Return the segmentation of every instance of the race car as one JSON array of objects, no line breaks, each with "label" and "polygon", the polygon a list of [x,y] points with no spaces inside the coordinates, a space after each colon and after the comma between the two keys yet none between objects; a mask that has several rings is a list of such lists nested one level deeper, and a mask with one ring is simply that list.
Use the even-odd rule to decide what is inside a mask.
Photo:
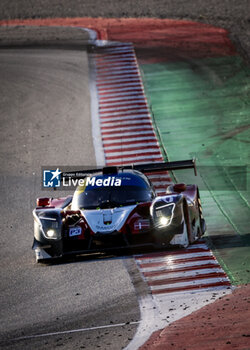
[{"label": "race car", "polygon": [[57,199],[51,198],[37,198],[37,208],[33,210],[34,222],[34,238],[33,249],[35,250],[37,263],[48,259],[59,258],[67,255],[106,251],[110,249],[125,248],[132,248],[140,246],[165,247],[172,245],[178,245],[182,247],[186,247],[202,236],[205,232],[206,227],[202,212],[199,190],[196,185],[187,185],[183,183],[172,184],[166,188],[166,193],[162,196],[157,196],[154,188],[146,174],[155,172],[191,168],[196,170],[194,159],[185,161],[154,163],[115,167],[104,167],[100,169],[91,169],[80,172],[62,173],[63,178],[78,180],[78,186],[72,196]]}]

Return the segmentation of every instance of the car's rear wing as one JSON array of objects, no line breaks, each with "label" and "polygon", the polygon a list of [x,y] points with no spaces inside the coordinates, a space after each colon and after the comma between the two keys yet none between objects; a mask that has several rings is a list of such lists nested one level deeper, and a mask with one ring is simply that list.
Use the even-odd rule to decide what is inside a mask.
[{"label": "car's rear wing", "polygon": [[138,165],[133,165],[132,167],[128,166],[129,167],[125,166],[122,168],[127,169],[131,168],[140,171],[144,173],[148,172],[152,172],[165,171],[163,170],[169,171],[186,169],[193,168],[194,170],[195,175],[197,175],[195,159],[191,159],[189,160],[177,161],[171,162],[151,163],[140,164]]},{"label": "car's rear wing", "polygon": [[115,166],[105,167],[93,169],[89,169],[77,171],[67,172],[62,172],[61,176],[65,178],[82,179],[92,174],[102,173],[105,174],[114,174],[121,170],[121,171],[130,169],[137,170],[143,173],[155,172],[164,171],[169,171],[186,169],[190,169],[190,168],[194,169],[195,176],[197,173],[195,159],[191,159],[187,160],[177,161],[171,162],[151,163],[139,164],[135,164],[120,166]]}]

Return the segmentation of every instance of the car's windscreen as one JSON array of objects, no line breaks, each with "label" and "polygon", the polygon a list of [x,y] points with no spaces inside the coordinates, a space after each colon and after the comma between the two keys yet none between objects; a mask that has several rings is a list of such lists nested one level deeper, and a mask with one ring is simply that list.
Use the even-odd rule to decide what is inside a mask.
[{"label": "car's windscreen", "polygon": [[96,188],[90,188],[90,187],[83,192],[78,195],[77,200],[76,206],[80,209],[110,208],[122,206],[132,205],[141,202],[146,202],[152,200],[152,194],[150,188],[143,188],[139,186],[120,186],[122,187],[106,186],[108,187]]}]

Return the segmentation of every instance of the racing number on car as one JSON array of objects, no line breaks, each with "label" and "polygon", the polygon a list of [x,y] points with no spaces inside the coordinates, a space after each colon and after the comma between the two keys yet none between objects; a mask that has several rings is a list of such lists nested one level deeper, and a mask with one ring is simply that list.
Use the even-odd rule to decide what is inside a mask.
[{"label": "racing number on car", "polygon": [[74,228],[70,228],[69,231],[69,237],[71,237],[81,235],[82,230],[81,227],[72,227]]}]

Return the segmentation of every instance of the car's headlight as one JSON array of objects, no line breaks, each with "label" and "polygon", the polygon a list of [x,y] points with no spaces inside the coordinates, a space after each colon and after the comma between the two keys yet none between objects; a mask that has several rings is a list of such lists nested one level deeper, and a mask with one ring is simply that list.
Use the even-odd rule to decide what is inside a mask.
[{"label": "car's headlight", "polygon": [[61,226],[58,222],[56,218],[50,218],[42,217],[44,218],[40,218],[42,232],[43,232],[45,237],[48,239],[60,239],[61,237]]},{"label": "car's headlight", "polygon": [[46,236],[49,238],[57,238],[57,235],[55,230],[51,229],[50,229],[46,232]]},{"label": "car's headlight", "polygon": [[173,203],[169,203],[171,204],[166,204],[158,206],[155,208],[156,222],[156,226],[159,228],[165,227],[170,225],[172,221],[173,217],[174,207],[175,209],[175,204]]},{"label": "car's headlight", "polygon": [[53,208],[53,209],[40,210],[35,209],[33,212],[35,223],[37,227],[36,233],[37,237],[38,240],[40,236],[41,233],[42,237],[51,240],[60,240],[62,237],[62,229],[63,225],[62,218],[62,210]]},{"label": "car's headlight", "polygon": [[162,216],[159,221],[161,226],[168,226],[169,225],[171,221],[171,217],[166,217]]}]

